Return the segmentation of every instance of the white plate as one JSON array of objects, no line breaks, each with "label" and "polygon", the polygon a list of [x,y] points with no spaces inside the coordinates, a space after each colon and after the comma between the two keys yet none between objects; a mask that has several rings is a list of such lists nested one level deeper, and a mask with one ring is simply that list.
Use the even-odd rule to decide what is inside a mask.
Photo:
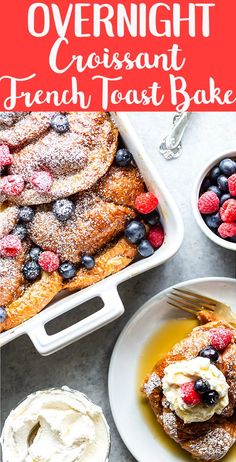
[{"label": "white plate", "polygon": [[[122,332],[117,342],[112,355],[109,372],[109,396],[112,413],[118,430],[125,444],[138,462],[173,462],[180,461],[179,456],[170,453],[166,447],[162,446],[149,428],[142,415],[138,406],[136,389],[137,385],[137,368],[140,356],[148,340],[159,328],[162,323],[171,318],[175,319],[184,315],[176,309],[172,308],[167,304],[165,294],[170,291],[170,287],[147,302],[131,319]],[[205,278],[192,280],[176,285],[174,287],[185,287],[223,301],[231,306],[234,311],[236,311],[236,282],[234,279],[222,278]]]}]

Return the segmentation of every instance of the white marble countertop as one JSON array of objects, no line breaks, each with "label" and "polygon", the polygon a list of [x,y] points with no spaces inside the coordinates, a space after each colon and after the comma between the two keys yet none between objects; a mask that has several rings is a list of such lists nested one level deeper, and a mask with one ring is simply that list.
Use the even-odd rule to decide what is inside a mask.
[{"label": "white marble countertop", "polygon": [[[193,278],[215,276],[236,277],[236,262],[234,253],[217,246],[205,237],[195,223],[191,208],[190,198],[194,180],[198,172],[211,157],[223,151],[236,150],[236,113],[197,113],[193,114],[183,142],[183,154],[179,159],[167,162],[158,154],[158,147],[163,137],[169,131],[174,113],[130,113],[129,116],[148,153],[155,163],[167,186],[174,197],[183,217],[185,228],[185,237],[183,245],[177,255],[165,264],[133,279],[121,285],[119,290],[126,309],[125,315],[110,325],[50,357],[40,357],[27,337],[22,337],[7,345],[2,350],[2,422],[16,404],[29,393],[38,389],[56,386],[66,385],[84,392],[95,402],[102,406],[110,424],[112,436],[112,448],[110,462],[130,462],[134,460],[123,444],[117,432],[110,413],[107,389],[107,376],[109,361],[113,347],[120,332],[135,311],[147,300],[161,290],[173,284]],[[58,320],[50,326],[50,332],[58,330],[65,326],[65,322],[72,323],[79,319],[75,309],[70,315]],[[91,310],[94,303],[89,303],[86,310]],[[85,313],[85,309],[80,309],[80,313]]]}]

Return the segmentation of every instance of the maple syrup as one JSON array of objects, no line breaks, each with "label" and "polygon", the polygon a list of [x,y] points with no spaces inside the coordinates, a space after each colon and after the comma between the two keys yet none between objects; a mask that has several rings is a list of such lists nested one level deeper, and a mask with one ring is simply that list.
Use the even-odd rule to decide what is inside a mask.
[{"label": "maple syrup", "polygon": [[[140,387],[145,377],[153,368],[156,362],[167,354],[174,345],[176,343],[184,338],[198,325],[198,321],[194,319],[179,319],[177,320],[171,320],[165,323],[163,323],[159,330],[152,336],[146,344],[140,357],[137,373],[137,397],[139,410],[151,432],[152,432],[156,439],[158,439],[164,447],[168,449],[178,460],[185,462],[193,462],[193,458],[167,435],[157,421],[153,412],[148,403],[147,399],[145,399],[140,391]],[[234,462],[236,459],[236,447],[233,447],[226,457],[222,460],[225,462]]]}]

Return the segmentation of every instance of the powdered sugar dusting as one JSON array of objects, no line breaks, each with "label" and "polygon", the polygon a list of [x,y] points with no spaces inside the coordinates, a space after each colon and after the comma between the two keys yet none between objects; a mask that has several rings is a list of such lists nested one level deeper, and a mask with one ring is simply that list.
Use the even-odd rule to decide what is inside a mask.
[{"label": "powdered sugar dusting", "polygon": [[189,443],[189,449],[198,457],[196,458],[202,459],[206,461],[212,461],[212,460],[216,461],[220,459],[225,456],[233,444],[234,444],[235,440],[230,434],[230,433],[225,430],[221,427],[218,427],[208,432],[200,438],[193,440]]},{"label": "powdered sugar dusting", "polygon": [[[53,113],[31,113],[7,130],[0,131],[0,142],[5,142],[11,147],[18,150],[14,157],[13,163],[8,172],[14,174],[21,174],[26,182],[26,188],[20,195],[10,199],[16,203],[22,205],[30,205],[50,202],[55,199],[65,197],[90,188],[107,172],[113,161],[117,146],[118,131],[107,114],[98,112],[99,113],[67,113],[70,131],[63,134],[56,133],[50,125]],[[41,193],[33,188],[29,181],[34,173],[42,170],[49,171],[53,178],[52,188],[46,193]],[[6,200],[2,195],[0,201]]]},{"label": "powdered sugar dusting", "polygon": [[149,397],[156,388],[161,388],[161,382],[160,378],[156,373],[152,373],[150,377],[149,378],[148,382],[145,383],[143,389],[144,387],[144,391],[148,397]]}]

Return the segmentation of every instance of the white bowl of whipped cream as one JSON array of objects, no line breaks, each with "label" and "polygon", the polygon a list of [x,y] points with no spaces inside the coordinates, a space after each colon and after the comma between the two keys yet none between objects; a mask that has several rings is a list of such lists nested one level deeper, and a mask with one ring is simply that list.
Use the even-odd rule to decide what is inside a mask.
[{"label": "white bowl of whipped cream", "polygon": [[49,462],[108,462],[110,447],[110,433],[109,428],[101,408],[92,403],[84,394],[78,391],[72,390],[67,387],[39,391],[31,394],[10,413],[4,425],[1,438],[3,457],[3,462]]}]

